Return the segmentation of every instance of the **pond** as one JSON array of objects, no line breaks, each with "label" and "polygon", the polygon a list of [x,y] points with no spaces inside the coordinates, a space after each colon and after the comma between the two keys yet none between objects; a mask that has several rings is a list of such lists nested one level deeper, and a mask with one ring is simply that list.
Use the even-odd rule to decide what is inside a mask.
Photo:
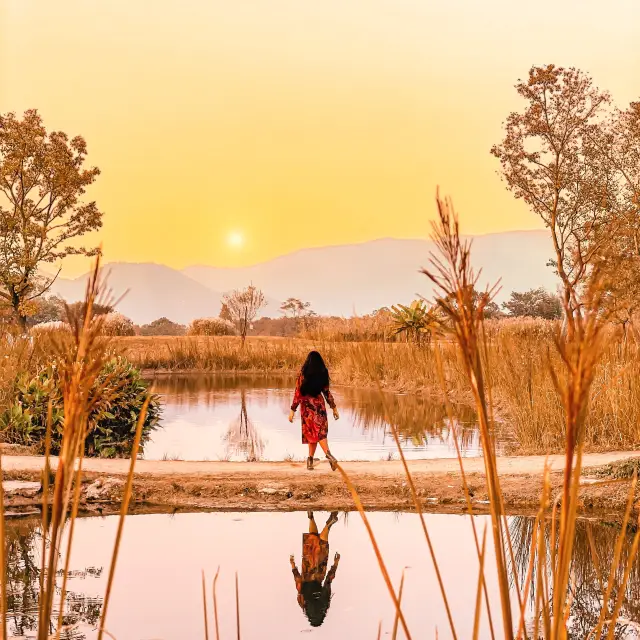
[{"label": "pond", "polygon": [[[300,638],[301,632],[322,640],[377,638],[378,623],[382,620],[383,637],[390,638],[395,614],[359,514],[314,513],[314,520],[320,533],[329,519],[327,578],[337,552],[341,557],[331,583],[326,582],[317,599],[327,606],[302,607],[289,559],[292,554],[297,568],[301,569],[303,535],[311,529],[306,512],[285,513],[201,513],[169,515],[138,515],[127,518],[106,629],[118,640],[204,639],[201,571],[205,571],[209,603],[210,637],[215,637],[213,630],[212,582],[217,568],[221,567],[217,590],[221,639],[236,638],[235,580],[238,575],[241,634],[243,640]],[[370,521],[394,584],[398,585],[405,567],[403,609],[414,638],[439,638],[450,638],[441,598],[418,518],[415,514],[370,513]],[[118,520],[116,516],[84,518],[77,520],[71,562],[67,623],[75,627],[65,638],[92,639],[100,615],[110,558]],[[465,515],[426,515],[459,638],[471,638],[478,569],[469,519]],[[38,520],[22,520],[8,524],[8,634],[32,639],[37,624],[39,561],[41,544]],[[584,638],[598,608],[598,578],[588,556],[590,535],[604,571],[609,570],[617,529],[579,520],[573,569],[576,587],[571,638]],[[510,521],[519,573],[526,571],[532,519],[513,516]],[[636,562],[621,615],[638,621],[640,573]],[[486,571],[494,615],[499,611],[494,574]],[[630,629],[621,628],[616,638],[632,638]],[[481,529],[489,521],[485,517],[476,518]],[[486,619],[481,637],[489,637]],[[487,568],[493,564],[488,550]]]},{"label": "pond", "polygon": [[[153,434],[144,451],[144,457],[153,460],[170,459],[193,460],[257,460],[280,461],[287,459],[304,460],[307,448],[301,444],[301,431],[298,413],[293,424],[288,423],[288,414],[292,399],[294,380],[289,377],[216,376],[212,375],[169,375],[153,378],[155,391],[161,396],[164,408],[161,428]],[[384,394],[384,401],[376,391],[337,387],[332,390],[342,417],[336,422],[329,416],[329,441],[333,453],[341,460],[385,460],[398,457],[396,445],[385,412],[389,413],[399,429],[406,458],[417,459],[457,456],[444,405],[426,398],[413,395]],[[463,456],[477,456],[481,454],[479,434],[476,428],[474,412],[467,407],[456,409],[457,427],[461,436],[461,447]]]}]

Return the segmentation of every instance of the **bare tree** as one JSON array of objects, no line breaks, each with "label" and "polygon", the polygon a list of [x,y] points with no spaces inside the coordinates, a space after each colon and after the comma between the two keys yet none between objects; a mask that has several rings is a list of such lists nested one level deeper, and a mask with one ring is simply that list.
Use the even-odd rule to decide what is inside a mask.
[{"label": "bare tree", "polygon": [[236,326],[242,342],[242,346],[244,346],[248,329],[260,310],[266,306],[266,300],[264,295],[261,290],[251,285],[243,290],[237,290],[224,294],[222,300],[223,304],[223,308],[226,307],[226,312],[231,320]]},{"label": "bare tree", "polygon": [[588,277],[596,257],[602,254],[610,235],[611,211],[617,199],[615,170],[593,142],[603,124],[610,98],[608,94],[594,87],[591,79],[580,71],[548,65],[541,67],[532,67],[527,81],[519,81],[515,89],[527,103],[524,111],[511,113],[506,121],[504,141],[492,148],[492,154],[500,160],[503,177],[516,198],[522,198],[550,229],[555,255],[551,262],[562,282],[562,299],[569,330],[572,331],[574,314],[580,313],[580,292]]},{"label": "bare tree", "polygon": [[42,265],[55,263],[69,255],[94,255],[97,250],[77,246],[73,241],[86,233],[100,228],[102,215],[94,202],[83,202],[82,197],[99,174],[98,168],[83,168],[87,151],[84,139],[78,136],[70,140],[66,134],[61,132],[47,134],[37,110],[26,111],[21,121],[12,113],[0,116],[0,298],[10,305],[22,328],[26,328],[33,301],[50,289],[58,274],[47,276],[42,274]]}]

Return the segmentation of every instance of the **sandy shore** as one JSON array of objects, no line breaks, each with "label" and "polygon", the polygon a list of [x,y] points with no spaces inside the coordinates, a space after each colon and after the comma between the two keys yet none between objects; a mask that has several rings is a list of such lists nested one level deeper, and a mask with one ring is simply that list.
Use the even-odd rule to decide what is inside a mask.
[{"label": "sandy shore", "polygon": [[[242,510],[353,509],[353,500],[339,472],[332,472],[325,461],[319,462],[315,470],[309,473],[302,462],[263,462],[249,463],[217,462],[155,461],[140,460],[136,464],[134,499],[138,509],[217,509]],[[411,509],[413,505],[402,466],[399,461],[377,461],[373,462],[347,462],[342,466],[353,482],[366,509]],[[409,461],[409,467],[424,508],[431,511],[462,511],[465,507],[458,461],[454,459]],[[545,456],[501,457],[498,461],[506,507],[512,511],[532,511],[538,506]],[[111,511],[118,504],[129,465],[129,460],[85,459],[84,464],[83,505],[86,510]],[[585,454],[584,465],[585,486],[581,491],[583,513],[623,509],[628,491],[627,483],[595,487],[587,477],[591,468],[640,455],[637,451]],[[45,459],[35,456],[3,456],[4,476],[9,480],[38,481]],[[465,471],[473,495],[474,507],[479,513],[487,510],[483,460],[478,458],[464,460]],[[8,509],[33,508],[41,500],[40,496],[17,491],[7,497]],[[563,456],[549,456],[554,487],[559,487],[565,460]],[[55,468],[57,459],[51,458]]]}]

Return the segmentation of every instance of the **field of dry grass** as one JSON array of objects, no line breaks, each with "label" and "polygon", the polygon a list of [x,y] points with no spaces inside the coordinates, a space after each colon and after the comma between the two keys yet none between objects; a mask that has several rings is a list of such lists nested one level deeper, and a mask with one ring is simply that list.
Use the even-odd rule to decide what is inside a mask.
[{"label": "field of dry grass", "polygon": [[[430,394],[437,399],[444,399],[437,366],[436,349],[443,363],[448,398],[460,403],[470,402],[470,395],[457,349],[450,341],[420,346],[404,342],[377,342],[319,341],[297,338],[250,337],[243,349],[237,337],[122,337],[113,339],[111,349],[124,354],[138,367],[146,371],[280,373],[295,375],[310,348],[318,349],[326,358],[335,384],[364,388],[380,387],[393,392]],[[565,438],[564,411],[555,388],[551,370],[561,365],[554,342],[558,326],[551,322],[528,320],[503,321],[486,323],[487,348],[484,357],[498,418],[511,437],[512,453],[537,454],[562,450]],[[589,409],[585,423],[585,447],[590,451],[635,449],[640,439],[640,348],[635,340],[625,340],[610,330],[594,376]],[[17,371],[36,368],[47,360],[51,350],[51,336],[40,335],[33,342],[0,340],[0,354],[4,365],[0,371],[0,407],[4,405],[4,395],[9,392]]]},{"label": "field of dry grass", "polygon": [[[442,398],[443,393],[437,369],[435,349],[443,360],[448,396],[461,403],[471,398],[456,347],[448,341],[421,347],[406,343],[313,341],[306,339],[257,337],[249,338],[243,350],[237,337],[129,337],[115,339],[113,347],[122,352],[139,368],[156,371],[258,372],[296,373],[309,350],[315,347],[326,357],[335,384],[369,388],[378,386],[391,391],[408,393],[419,392]],[[564,443],[564,411],[554,385],[551,369],[561,365],[555,347],[556,325],[550,321],[516,320],[486,323],[487,349],[484,356],[498,416],[513,437],[514,450],[520,453],[543,453],[562,450]],[[612,331],[596,370],[585,428],[585,445],[588,450],[635,449],[640,439],[640,348],[634,340],[624,341]]]}]

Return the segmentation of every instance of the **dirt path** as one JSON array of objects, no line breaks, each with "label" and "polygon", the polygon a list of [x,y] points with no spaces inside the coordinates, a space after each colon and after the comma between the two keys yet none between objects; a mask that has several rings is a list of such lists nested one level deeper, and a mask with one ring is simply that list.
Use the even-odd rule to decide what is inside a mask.
[{"label": "dirt path", "polygon": [[[214,461],[160,461],[138,460],[135,465],[136,474],[143,474],[155,477],[164,476],[224,476],[244,477],[248,479],[290,477],[298,475],[308,478],[309,474],[303,462],[236,462]],[[404,476],[401,461],[373,461],[369,462],[345,462],[342,466],[349,475],[360,475],[384,477]],[[546,456],[498,457],[498,467],[501,474],[541,474]],[[417,474],[447,474],[460,472],[457,459],[439,459],[409,461],[410,472]],[[94,459],[84,459],[83,468],[88,472],[110,475],[128,475],[130,461],[125,459]],[[3,456],[4,471],[25,472],[38,472],[44,467],[44,458],[37,456]],[[584,454],[582,467],[593,467],[640,455],[638,451]],[[469,458],[464,460],[465,473],[481,473],[484,469],[483,458]],[[565,460],[563,455],[552,455],[547,458],[553,471],[564,470]],[[319,476],[329,469],[323,460],[315,472]],[[58,458],[52,458],[52,466],[56,466]]]},{"label": "dirt path", "polygon": [[[260,462],[256,463],[157,461],[139,460],[134,481],[133,509],[148,511],[212,509],[223,510],[283,510],[330,509],[349,510],[354,508],[353,500],[339,473],[332,473],[324,460],[309,473],[302,462]],[[356,488],[365,508],[402,510],[415,508],[401,464],[397,461],[346,462],[343,466]],[[409,467],[423,508],[428,511],[459,512],[466,508],[457,459],[435,459],[409,462]],[[498,461],[505,504],[509,512],[534,512],[539,504],[544,456],[500,457]],[[117,510],[129,464],[127,460],[85,459],[81,505],[85,512],[109,513]],[[6,455],[2,459],[5,480],[31,481],[31,485],[5,482],[7,507],[17,514],[22,510],[31,511],[42,502],[38,490],[44,461],[42,457]],[[592,480],[586,479],[581,494],[583,513],[620,513],[627,502],[628,483],[594,487]],[[475,510],[480,513],[488,509],[482,458],[465,459],[465,468]],[[636,456],[640,458],[640,452],[615,452],[584,455],[584,468],[600,466]],[[563,456],[550,456],[552,486],[556,489],[562,484]],[[52,458],[52,465],[56,467],[57,459]]]}]

